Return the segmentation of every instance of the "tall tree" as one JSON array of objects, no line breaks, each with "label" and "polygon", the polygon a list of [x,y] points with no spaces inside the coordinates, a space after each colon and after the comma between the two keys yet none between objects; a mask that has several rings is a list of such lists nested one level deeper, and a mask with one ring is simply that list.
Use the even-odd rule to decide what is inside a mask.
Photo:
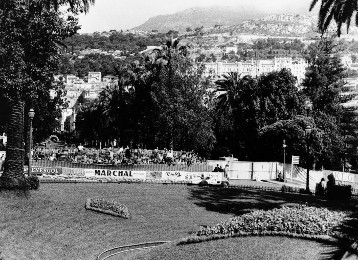
[{"label": "tall tree", "polygon": [[341,169],[343,153],[344,148],[341,128],[341,121],[343,113],[343,109],[340,102],[339,92],[343,85],[344,68],[336,54],[338,46],[333,36],[322,35],[320,40],[309,47],[309,54],[307,58],[309,65],[306,71],[306,76],[303,82],[303,92],[312,102],[312,110],[308,116],[313,117],[316,125],[321,131],[324,138],[322,145],[322,154],[318,155],[318,159],[323,167],[334,169]]},{"label": "tall tree", "polygon": [[76,18],[71,13],[63,14],[57,10],[61,5],[69,4],[74,14],[88,9],[88,4],[93,1],[79,1],[65,0],[57,1],[0,1],[0,87],[8,101],[10,111],[8,127],[8,141],[6,149],[6,160],[3,174],[0,179],[2,188],[18,188],[25,185],[23,172],[24,158],[24,112],[25,104],[32,107],[32,100],[39,98],[44,93],[48,92],[52,86],[53,74],[57,67],[59,54],[59,43],[65,38],[72,35],[79,29]]},{"label": "tall tree", "polygon": [[[228,144],[231,151],[240,158],[253,160],[257,159],[258,135],[261,128],[274,123],[280,120],[287,120],[292,118],[302,111],[303,98],[301,97],[295,84],[296,80],[288,70],[283,70],[276,72],[272,72],[254,79],[249,76],[241,77],[236,73],[230,73],[223,76],[223,79],[216,82],[220,94],[217,99],[217,111],[226,111],[226,113],[217,113],[217,130],[222,129],[227,135],[227,130],[233,131],[229,136],[234,140],[230,142],[224,138],[224,142]],[[223,142],[223,137],[218,139]],[[217,134],[222,135],[219,130]],[[233,121],[230,125],[230,119]]]},{"label": "tall tree", "polygon": [[306,70],[306,74],[303,83],[303,91],[309,98],[312,101],[314,110],[318,110],[333,115],[339,115],[341,111],[339,96],[339,92],[343,85],[344,69],[343,65],[340,61],[339,57],[336,55],[337,47],[334,37],[323,35],[319,41],[309,46],[309,52],[307,59],[309,65]]},{"label": "tall tree", "polygon": [[155,61],[157,68],[153,67],[156,78],[152,85],[152,95],[154,103],[159,112],[157,129],[163,146],[186,150],[195,150],[201,152],[205,152],[205,150],[211,150],[215,140],[212,128],[213,126],[209,109],[206,105],[204,99],[208,89],[208,82],[202,79],[203,66],[194,66],[193,62],[187,57],[187,48],[176,39],[172,39],[162,46],[162,48],[157,54]]},{"label": "tall tree", "polygon": [[247,128],[246,128],[248,124],[255,125],[256,115],[256,109],[258,101],[256,97],[257,83],[251,76],[243,76],[235,72],[231,72],[224,75],[222,79],[216,81],[217,88],[216,121],[216,133],[219,142],[216,148],[223,149],[222,147],[227,147],[229,151],[237,156],[241,157],[245,155],[246,142],[248,140],[244,134],[255,134]]}]

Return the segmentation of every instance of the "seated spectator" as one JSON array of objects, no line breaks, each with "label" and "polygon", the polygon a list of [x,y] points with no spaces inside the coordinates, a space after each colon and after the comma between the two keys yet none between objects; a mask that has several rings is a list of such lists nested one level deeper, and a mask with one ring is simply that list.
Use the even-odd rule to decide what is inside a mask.
[{"label": "seated spectator", "polygon": [[83,147],[81,143],[78,147],[78,150],[81,151],[84,149],[84,145]]},{"label": "seated spectator", "polygon": [[217,166],[214,168],[213,172],[220,172],[220,168],[218,163]]},{"label": "seated spectator", "polygon": [[171,149],[172,150],[168,150],[166,154],[166,162],[169,164],[167,165],[171,165],[173,162],[173,150]]},{"label": "seated spectator", "polygon": [[320,195],[321,196],[325,195],[326,191],[326,182],[324,178],[323,177],[316,187],[317,191],[316,189],[316,195]]}]

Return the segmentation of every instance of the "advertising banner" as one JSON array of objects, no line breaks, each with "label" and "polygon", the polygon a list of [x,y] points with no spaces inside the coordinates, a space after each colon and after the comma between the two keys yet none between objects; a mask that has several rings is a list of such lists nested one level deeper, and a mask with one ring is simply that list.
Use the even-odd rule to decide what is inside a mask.
[{"label": "advertising banner", "polygon": [[182,181],[186,180],[186,176],[187,172],[175,171],[164,171],[166,172],[162,172],[162,178],[163,180],[178,181]]},{"label": "advertising banner", "polygon": [[327,181],[327,176],[332,173],[334,176],[336,181],[351,183],[357,183],[358,181],[358,175],[353,173],[344,172],[332,171],[324,171],[324,174]]},{"label": "advertising banner", "polygon": [[71,168],[63,167],[62,169],[62,173],[64,176],[78,178],[85,177],[85,172],[84,170],[86,169],[78,168]]},{"label": "advertising banner", "polygon": [[42,167],[35,166],[31,167],[31,174],[36,175],[41,175],[45,174],[50,175],[58,175],[62,174],[62,168],[54,167]]},{"label": "advertising banner", "polygon": [[185,175],[185,181],[189,181],[189,182],[193,180],[199,179],[200,178],[204,178],[204,173],[198,172],[186,172]]},{"label": "advertising banner", "polygon": [[145,179],[156,180],[162,179],[162,172],[160,171],[148,171],[150,172],[146,172],[146,174]]},{"label": "advertising banner", "polygon": [[100,178],[121,179],[145,179],[145,173],[144,171],[140,171],[120,170],[100,169],[84,169],[84,174],[86,178]]}]

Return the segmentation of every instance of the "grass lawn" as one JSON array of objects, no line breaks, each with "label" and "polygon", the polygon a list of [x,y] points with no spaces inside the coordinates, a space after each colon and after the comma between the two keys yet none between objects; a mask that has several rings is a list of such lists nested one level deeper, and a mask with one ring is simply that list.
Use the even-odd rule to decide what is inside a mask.
[{"label": "grass lawn", "polygon": [[163,259],[170,260],[182,260],[186,259],[205,260],[214,260],[218,259],[233,260],[251,260],[255,259],[276,260],[282,259],[283,260],[308,260],[321,259],[323,255],[329,252],[335,248],[329,246],[323,245],[317,242],[281,237],[241,237],[237,238],[230,238],[222,240],[211,241],[202,243],[177,246],[169,244],[155,248],[148,252],[144,252],[134,256],[129,256],[127,260],[159,260]]},{"label": "grass lawn", "polygon": [[[189,190],[197,188],[180,185],[134,184],[110,184],[90,183],[88,184],[41,184],[39,191],[31,191],[28,198],[22,196],[17,197],[8,192],[0,192],[0,250],[4,259],[92,259],[101,252],[112,247],[136,243],[159,240],[172,240],[187,236],[189,231],[196,230],[199,225],[213,225],[226,216],[219,212],[208,212],[205,208],[196,206],[189,198],[190,194]],[[84,206],[87,198],[101,196],[115,199],[127,206],[132,217],[128,220],[86,210]]]},{"label": "grass lawn", "polygon": [[[42,183],[38,191],[30,191],[28,196],[16,196],[11,192],[0,191],[0,255],[4,260],[15,259],[92,259],[101,252],[107,249],[118,246],[151,241],[166,240],[174,240],[188,236],[189,231],[197,231],[200,225],[214,225],[225,219],[256,209],[269,209],[292,203],[302,203],[307,202],[311,205],[318,205],[330,208],[350,209],[356,205],[352,203],[341,203],[327,202],[314,197],[296,194],[285,194],[276,192],[236,189],[200,188],[196,186],[149,184],[116,184],[102,183],[66,184],[46,184]],[[85,210],[84,206],[86,198],[100,196],[114,199],[127,206],[131,215],[130,220]],[[219,240],[212,243],[224,243]],[[310,241],[302,241],[308,245]],[[236,238],[240,240],[250,238]]]}]

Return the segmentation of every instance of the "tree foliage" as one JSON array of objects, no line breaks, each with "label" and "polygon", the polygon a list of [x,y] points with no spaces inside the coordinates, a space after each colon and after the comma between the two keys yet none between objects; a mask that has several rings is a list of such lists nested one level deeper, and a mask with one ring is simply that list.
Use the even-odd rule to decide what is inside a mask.
[{"label": "tree foliage", "polygon": [[[223,76],[223,79],[217,81],[219,95],[217,101],[216,127],[218,131],[222,128],[231,140],[226,140],[225,135],[218,139],[225,143],[217,145],[219,146],[228,145],[229,150],[241,159],[249,159],[253,160],[260,159],[257,150],[259,146],[258,139],[260,129],[281,120],[291,119],[303,110],[302,103],[303,99],[295,86],[296,80],[288,70],[282,70],[277,72],[272,72],[255,79],[249,76],[242,76],[233,72]],[[221,136],[220,131],[217,135]],[[231,131],[231,134],[227,133]]]},{"label": "tree foliage", "polygon": [[[355,25],[358,26],[358,13],[356,13],[358,9],[358,0],[321,0],[321,3],[319,11],[318,29],[323,33],[327,30],[333,19],[336,23],[337,27],[337,35],[340,36],[341,34],[341,29],[343,24],[346,24],[347,32],[349,31],[350,24],[355,12]],[[310,12],[315,7],[319,0],[312,0],[310,7]]]},{"label": "tree foliage", "polygon": [[172,147],[179,150],[194,150],[202,154],[210,152],[215,141],[212,128],[212,122],[210,109],[204,98],[207,94],[208,82],[202,78],[203,68],[195,66],[191,60],[186,57],[187,52],[186,47],[180,44],[178,40],[174,39],[166,42],[159,48],[148,54],[147,59],[125,67],[116,73],[119,78],[119,84],[103,90],[95,107],[87,106],[79,116],[83,121],[89,114],[103,115],[106,121],[103,125],[102,136],[117,138],[122,145],[127,145],[131,142],[153,148],[158,147],[167,148]]},{"label": "tree foliage", "polygon": [[309,64],[308,68],[306,72],[306,76],[303,82],[304,92],[311,101],[312,101],[314,110],[318,110],[329,114],[333,114],[337,115],[340,114],[341,109],[339,97],[339,92],[343,85],[344,68],[340,61],[339,57],[334,55],[337,46],[334,38],[327,36],[322,36],[321,40],[310,46],[307,60]]},{"label": "tree foliage", "polygon": [[[63,14],[57,10],[65,1],[31,1],[27,4],[23,1],[0,1],[0,86],[2,95],[6,98],[10,113],[8,119],[8,141],[6,149],[7,154],[5,164],[4,172],[1,178],[2,185],[8,188],[24,186],[23,178],[24,150],[23,144],[24,138],[24,108],[33,107],[36,103],[43,108],[39,102],[48,102],[49,91],[52,87],[53,73],[57,68],[59,56],[59,44],[63,39],[72,35],[79,29],[76,18],[71,13]],[[86,10],[88,1],[70,1],[70,8],[75,12]]]}]

